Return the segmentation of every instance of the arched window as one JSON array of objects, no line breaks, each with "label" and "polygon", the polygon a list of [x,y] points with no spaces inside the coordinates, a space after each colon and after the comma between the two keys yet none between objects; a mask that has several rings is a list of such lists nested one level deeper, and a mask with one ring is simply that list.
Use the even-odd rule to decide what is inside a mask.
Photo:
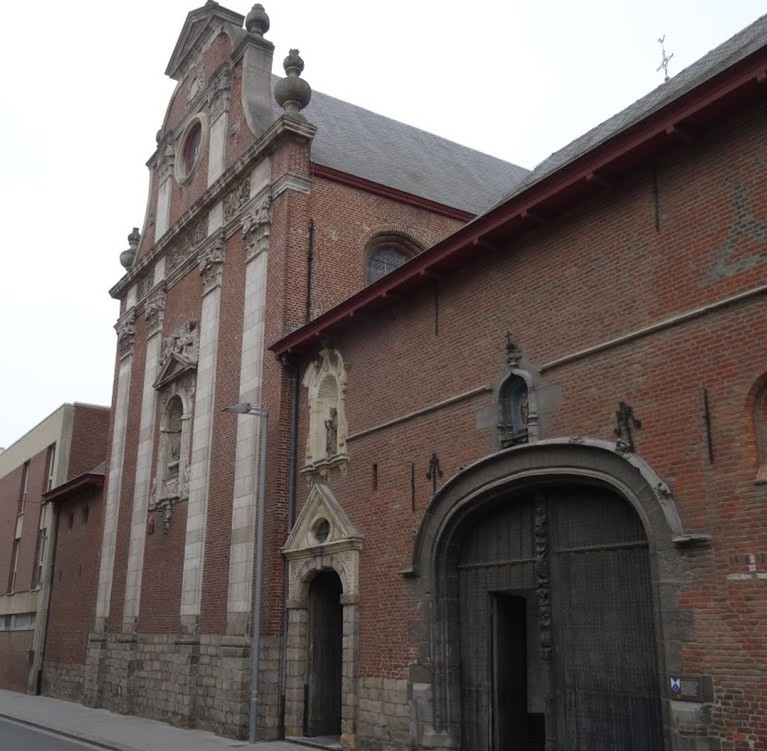
[{"label": "arched window", "polygon": [[526,443],[528,439],[529,405],[529,394],[527,382],[519,375],[511,374],[502,384],[499,391],[499,416],[500,420],[499,429],[501,444],[503,448],[521,443]]},{"label": "arched window", "polygon": [[395,246],[388,245],[377,248],[371,252],[368,258],[367,275],[367,283],[371,284],[383,277],[409,260],[410,255],[401,249]]}]

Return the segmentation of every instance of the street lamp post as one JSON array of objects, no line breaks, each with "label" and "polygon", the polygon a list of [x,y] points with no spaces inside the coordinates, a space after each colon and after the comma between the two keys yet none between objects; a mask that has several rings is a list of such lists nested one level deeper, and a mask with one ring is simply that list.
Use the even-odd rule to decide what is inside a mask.
[{"label": "street lamp post", "polygon": [[264,406],[257,407],[247,403],[239,403],[224,408],[223,411],[244,415],[253,415],[259,417],[259,451],[255,453],[254,472],[256,468],[256,461],[260,464],[258,475],[258,492],[256,538],[256,568],[253,592],[252,630],[250,665],[251,669],[250,690],[249,743],[255,743],[257,739],[257,716],[260,658],[262,591],[264,550],[264,532],[266,484],[268,411]]}]

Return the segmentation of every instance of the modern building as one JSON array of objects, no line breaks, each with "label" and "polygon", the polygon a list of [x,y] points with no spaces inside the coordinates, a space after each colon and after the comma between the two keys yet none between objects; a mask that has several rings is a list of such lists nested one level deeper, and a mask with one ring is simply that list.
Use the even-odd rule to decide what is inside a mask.
[{"label": "modern building", "polygon": [[4,595],[0,595],[0,687],[19,691],[39,692],[40,688],[50,594],[51,572],[56,544],[57,514],[48,500],[49,493],[72,478],[103,462],[108,440],[109,409],[105,407],[77,403],[63,405],[0,454],[0,550],[5,552],[0,558],[0,581],[6,582]]},{"label": "modern building", "polygon": [[303,63],[295,49],[285,59],[286,78],[273,80],[268,16],[257,4],[246,18],[211,2],[188,16],[166,72],[178,82],[150,160],[150,196],[144,225],[121,256],[126,272],[110,293],[121,302],[116,377],[95,615],[88,643],[83,697],[87,703],[239,736],[316,738],[351,749],[621,749],[641,751],[737,751],[767,744],[765,653],[765,455],[767,227],[764,135],[767,19],[760,20],[640,100],[528,172],[316,92],[302,78]]}]

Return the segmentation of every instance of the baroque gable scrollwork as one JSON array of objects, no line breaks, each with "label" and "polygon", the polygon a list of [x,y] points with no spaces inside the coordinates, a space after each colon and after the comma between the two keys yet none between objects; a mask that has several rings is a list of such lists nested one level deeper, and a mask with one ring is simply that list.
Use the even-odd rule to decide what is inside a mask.
[{"label": "baroque gable scrollwork", "polygon": [[202,280],[202,291],[204,295],[221,285],[225,255],[225,242],[223,237],[219,237],[212,245],[205,249],[200,251],[198,265]]},{"label": "baroque gable scrollwork", "polygon": [[243,237],[246,243],[246,252],[248,261],[260,253],[268,249],[271,220],[271,197],[267,195],[243,222],[242,227]]},{"label": "baroque gable scrollwork", "polygon": [[196,321],[188,321],[178,329],[163,339],[160,358],[160,365],[161,369],[174,357],[190,364],[196,364],[199,357],[199,334]]}]

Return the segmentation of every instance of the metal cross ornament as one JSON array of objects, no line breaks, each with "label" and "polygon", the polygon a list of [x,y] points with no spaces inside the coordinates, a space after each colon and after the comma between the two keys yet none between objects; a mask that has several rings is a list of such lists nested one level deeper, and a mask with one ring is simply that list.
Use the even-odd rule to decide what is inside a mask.
[{"label": "metal cross ornament", "polygon": [[665,35],[664,35],[656,41],[661,45],[662,53],[662,61],[656,72],[659,72],[662,68],[664,72],[664,81],[666,82],[670,80],[668,73],[668,66],[670,61],[673,57],[673,53],[667,56],[664,45],[665,39]]},{"label": "metal cross ornament", "polygon": [[441,470],[439,460],[435,452],[433,453],[429,463],[429,467],[425,478],[432,481],[433,493],[436,493],[438,477],[439,478],[443,476],[443,471]]},{"label": "metal cross ornament", "polygon": [[623,440],[627,446],[629,451],[634,452],[634,445],[632,432],[632,428],[637,429],[641,428],[642,422],[634,416],[632,407],[625,402],[621,401],[616,412],[617,424],[613,432],[618,438]]}]

